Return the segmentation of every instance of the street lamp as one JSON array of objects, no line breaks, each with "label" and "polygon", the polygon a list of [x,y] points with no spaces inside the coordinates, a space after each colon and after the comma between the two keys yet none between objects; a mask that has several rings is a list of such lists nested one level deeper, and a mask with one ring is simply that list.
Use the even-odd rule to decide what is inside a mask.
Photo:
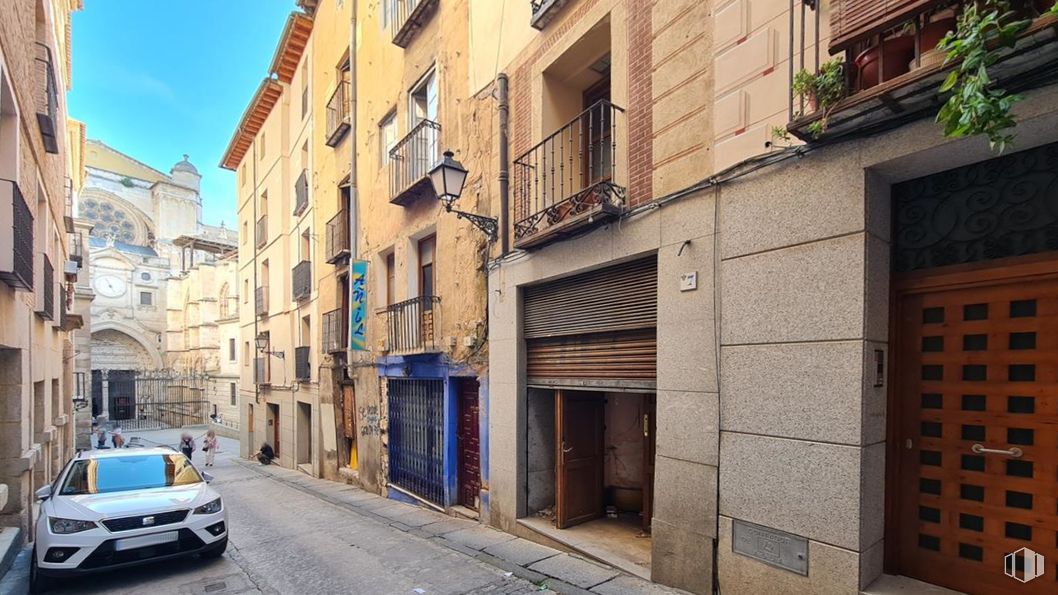
[{"label": "street lamp", "polygon": [[497,219],[458,210],[453,208],[454,203],[458,200],[462,192],[468,173],[461,163],[455,160],[453,151],[444,151],[443,158],[434,165],[428,173],[435,192],[447,212],[455,213],[457,217],[470,221],[473,225],[486,234],[490,241],[497,241],[498,223]]},{"label": "street lamp", "polygon": [[255,344],[259,352],[264,355],[271,355],[281,359],[285,358],[284,352],[280,351],[268,351],[269,343],[269,336],[261,332],[255,339]]}]

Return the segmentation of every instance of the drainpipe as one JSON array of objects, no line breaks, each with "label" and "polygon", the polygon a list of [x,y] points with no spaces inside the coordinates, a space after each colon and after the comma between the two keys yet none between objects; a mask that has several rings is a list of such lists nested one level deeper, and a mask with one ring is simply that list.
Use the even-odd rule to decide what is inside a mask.
[{"label": "drainpipe", "polygon": [[509,154],[508,136],[509,110],[508,79],[506,73],[499,73],[496,80],[498,93],[499,129],[499,192],[500,206],[499,221],[501,241],[501,257],[509,252],[509,172],[508,168]]}]

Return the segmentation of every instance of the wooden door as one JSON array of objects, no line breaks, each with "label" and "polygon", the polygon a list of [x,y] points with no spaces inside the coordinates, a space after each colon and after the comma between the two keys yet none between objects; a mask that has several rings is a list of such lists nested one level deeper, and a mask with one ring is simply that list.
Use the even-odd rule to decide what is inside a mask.
[{"label": "wooden door", "polygon": [[458,447],[459,460],[458,469],[459,493],[459,504],[477,511],[481,487],[480,445],[479,432],[479,383],[474,379],[461,379],[459,390],[459,408]]},{"label": "wooden door", "polygon": [[[946,275],[919,275],[897,285],[894,349],[893,440],[890,452],[895,464],[895,503],[891,503],[889,527],[896,535],[896,571],[947,588],[983,595],[1006,593],[1055,593],[1058,526],[1058,296],[1058,262],[1032,259],[963,267]],[[1006,555],[1028,547],[1047,559],[1047,574],[1023,584],[1003,574]]]},{"label": "wooden door", "polygon": [[650,534],[653,508],[653,495],[655,468],[656,436],[656,395],[652,394],[643,396],[643,431],[644,435],[642,492],[643,496],[642,523],[642,531]]},{"label": "wooden door", "polygon": [[272,444],[275,457],[278,459],[280,455],[280,433],[279,410],[278,405],[270,404],[268,406],[269,415],[272,426]]},{"label": "wooden door", "polygon": [[586,90],[582,97],[584,113],[581,117],[583,144],[582,150],[585,157],[584,183],[585,187],[610,179],[612,175],[613,161],[613,129],[612,114],[608,104],[611,96],[609,73],[605,78]]},{"label": "wooden door", "polygon": [[556,527],[562,529],[602,516],[604,509],[603,481],[604,425],[605,401],[601,393],[559,390],[556,394],[556,442],[557,468]]}]

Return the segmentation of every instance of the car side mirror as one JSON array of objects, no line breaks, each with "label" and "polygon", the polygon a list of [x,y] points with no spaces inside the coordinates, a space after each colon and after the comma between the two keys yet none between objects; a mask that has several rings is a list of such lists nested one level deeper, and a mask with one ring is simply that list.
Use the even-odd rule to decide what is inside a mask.
[{"label": "car side mirror", "polygon": [[52,494],[52,489],[51,485],[46,485],[36,490],[35,495],[38,501],[42,501],[48,499]]},{"label": "car side mirror", "polygon": [[213,481],[214,478],[211,474],[203,472],[202,475],[203,479],[207,484]]}]

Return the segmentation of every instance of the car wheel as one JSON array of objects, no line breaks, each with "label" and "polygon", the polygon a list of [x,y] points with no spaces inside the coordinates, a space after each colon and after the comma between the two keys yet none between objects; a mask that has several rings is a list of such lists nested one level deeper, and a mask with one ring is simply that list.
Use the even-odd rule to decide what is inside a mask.
[{"label": "car wheel", "polygon": [[228,539],[226,535],[224,538],[200,554],[203,559],[213,559],[221,557],[227,549]]},{"label": "car wheel", "polygon": [[39,570],[37,560],[37,554],[35,546],[32,551],[32,555],[30,573],[30,593],[34,594],[47,592],[54,587],[54,580],[50,577],[42,575]]}]

